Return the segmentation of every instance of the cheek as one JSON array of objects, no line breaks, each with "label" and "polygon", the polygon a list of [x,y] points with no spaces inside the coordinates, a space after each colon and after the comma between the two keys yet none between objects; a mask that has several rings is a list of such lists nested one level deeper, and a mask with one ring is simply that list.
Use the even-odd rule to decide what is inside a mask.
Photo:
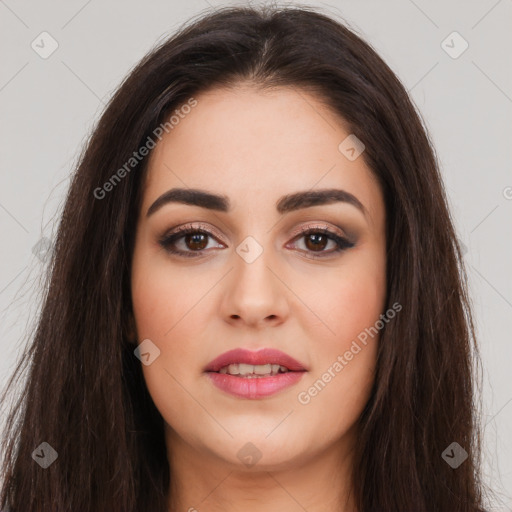
[{"label": "cheek", "polygon": [[360,416],[369,398],[374,379],[380,333],[371,330],[382,313],[383,300],[380,286],[370,287],[370,282],[358,281],[332,293],[331,297],[335,301],[337,312],[331,312],[326,322],[335,333],[316,341],[309,352],[315,355],[311,373],[298,390],[296,402],[304,422],[304,426],[314,431],[322,428],[325,432],[326,441],[333,441],[352,427]]},{"label": "cheek", "polygon": [[[306,414],[320,414],[329,425],[343,423],[338,427],[347,428],[355,421],[363,409],[369,397],[374,378],[380,330],[377,326],[381,326],[380,317],[384,312],[386,295],[385,260],[377,258],[375,254],[357,254],[335,273],[316,281],[323,292],[313,295],[314,311],[328,329],[322,328],[322,337],[310,335],[312,343],[310,352],[313,356],[313,370],[301,387],[297,399]],[[311,325],[307,327],[303,325],[304,329],[314,329]]]},{"label": "cheek", "polygon": [[[353,340],[367,329],[375,325],[385,308],[386,289],[385,268],[384,260],[378,260],[374,254],[354,254],[347,258],[343,265],[334,271],[316,275],[314,281],[314,289],[311,285],[311,278],[304,274],[300,279],[302,284],[300,294],[308,299],[304,301],[311,309],[315,315],[302,315],[303,322],[302,329],[309,333],[308,337],[314,344],[314,352],[326,363],[325,357],[332,358],[349,349]],[[312,319],[307,324],[305,319]]]},{"label": "cheek", "polygon": [[155,405],[167,422],[175,427],[185,430],[190,429],[191,417],[204,417],[204,411],[194,398],[197,393],[197,379],[201,372],[200,358],[204,350],[203,344],[209,333],[212,311],[207,309],[209,304],[207,291],[213,288],[218,278],[213,272],[196,268],[192,281],[191,274],[172,267],[164,258],[156,258],[143,249],[134,253],[132,279],[132,298],[138,341],[149,339],[158,347],[159,355],[150,365],[141,365],[146,385]]},{"label": "cheek", "polygon": [[158,374],[160,378],[168,381],[171,375],[182,382],[192,378],[192,371],[199,372],[198,356],[201,352],[201,341],[204,337],[203,326],[205,317],[203,296],[208,288],[204,286],[190,286],[190,279],[186,283],[182,275],[167,268],[165,272],[160,272],[154,267],[150,270],[144,271],[144,278],[131,289],[135,320],[139,342],[148,338],[158,347],[160,354],[154,364],[144,367],[144,371],[153,379]]},{"label": "cheek", "polygon": [[332,303],[336,305],[336,311],[332,311],[332,328],[336,335],[332,337],[337,339],[342,348],[347,343],[354,339],[367,328],[375,324],[384,308],[385,290],[385,283],[378,276],[368,275],[353,275],[348,279],[341,281],[337,289],[332,291],[331,297]]},{"label": "cheek", "polygon": [[213,284],[211,273],[204,272],[199,269],[195,270],[192,283],[189,272],[180,270],[177,266],[172,264],[161,254],[156,255],[157,249],[149,248],[149,243],[142,241],[134,253],[131,279],[132,285],[132,301],[139,339],[149,338],[154,339],[165,345],[172,339],[179,330],[193,328],[194,323],[193,318],[200,306],[201,298]]},{"label": "cheek", "polygon": [[[159,355],[150,365],[142,365],[144,379],[150,395],[156,407],[166,422],[181,431],[187,432],[194,417],[203,417],[204,413],[186,390],[194,390],[192,383],[197,376],[192,373],[198,368],[197,355],[200,350],[198,344],[201,339],[196,316],[200,309],[200,293],[187,290],[185,283],[180,283],[180,275],[167,269],[165,273],[159,272],[156,266],[134,275],[136,284],[132,288],[133,305],[139,342],[148,338],[158,347]],[[179,294],[174,290],[183,290]]]}]

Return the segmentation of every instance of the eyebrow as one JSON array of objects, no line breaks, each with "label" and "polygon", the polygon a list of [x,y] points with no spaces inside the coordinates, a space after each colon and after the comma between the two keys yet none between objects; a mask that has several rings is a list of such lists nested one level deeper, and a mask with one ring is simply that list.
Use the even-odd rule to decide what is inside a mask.
[{"label": "eyebrow", "polygon": [[[357,197],[347,191],[339,189],[322,189],[320,190],[312,190],[294,193],[283,196],[277,201],[276,206],[278,213],[282,214],[293,211],[314,206],[331,204],[339,202],[347,203],[357,208],[366,216],[367,210]],[[173,203],[180,203],[204,208],[221,212],[229,212],[231,207],[229,198],[224,195],[218,195],[204,190],[194,189],[173,188],[164,193],[156,199],[147,211],[146,217],[149,217],[166,204]]]}]

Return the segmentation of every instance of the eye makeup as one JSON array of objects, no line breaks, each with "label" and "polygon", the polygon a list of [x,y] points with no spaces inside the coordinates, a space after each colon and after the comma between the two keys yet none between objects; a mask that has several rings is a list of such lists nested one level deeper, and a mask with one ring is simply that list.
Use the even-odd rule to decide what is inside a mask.
[{"label": "eye makeup", "polygon": [[[355,246],[355,242],[349,239],[340,231],[336,231],[327,225],[319,223],[311,223],[295,231],[292,236],[292,242],[303,239],[305,240],[306,249],[298,249],[305,254],[307,258],[318,259],[331,257]],[[179,257],[192,258],[205,256],[211,250],[207,250],[209,237],[214,239],[222,245],[217,236],[202,224],[189,223],[167,232],[158,240],[159,245],[168,253]],[[328,250],[324,250],[329,243],[335,247]],[[196,244],[195,250],[190,248],[189,244]],[[181,242],[182,248],[176,247]],[[285,246],[289,248],[289,243]]]}]

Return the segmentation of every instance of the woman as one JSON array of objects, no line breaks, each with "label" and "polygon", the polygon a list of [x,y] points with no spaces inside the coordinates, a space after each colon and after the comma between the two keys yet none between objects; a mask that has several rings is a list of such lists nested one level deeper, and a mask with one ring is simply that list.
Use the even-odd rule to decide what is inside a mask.
[{"label": "woman", "polygon": [[478,434],[473,407],[472,353],[474,333],[463,265],[434,152],[425,129],[402,84],[371,47],[342,24],[310,8],[224,8],[192,21],[142,60],[123,83],[102,115],[74,175],[58,232],[48,289],[32,348],[29,381],[9,421],[1,505],[15,512],[32,510],[157,511],[199,510],[418,511],[482,511]]}]

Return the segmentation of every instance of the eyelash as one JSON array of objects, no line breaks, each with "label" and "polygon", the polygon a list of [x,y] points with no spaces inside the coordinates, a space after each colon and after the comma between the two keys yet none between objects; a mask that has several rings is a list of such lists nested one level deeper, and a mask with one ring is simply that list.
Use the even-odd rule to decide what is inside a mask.
[{"label": "eyelash", "polygon": [[[206,230],[197,227],[189,226],[183,226],[168,235],[164,235],[158,242],[167,252],[180,256],[187,257],[200,257],[205,249],[194,251],[183,251],[174,248],[174,244],[180,239],[189,234],[203,234],[211,238],[215,238],[213,234]],[[336,254],[353,247],[355,244],[324,227],[304,227],[294,236],[293,241],[312,234],[320,234],[325,235],[337,245],[336,249],[329,251],[320,251],[318,254],[313,251],[307,251],[311,253],[310,258],[315,259],[325,258],[329,255]],[[318,255],[322,253],[326,255]]]}]

